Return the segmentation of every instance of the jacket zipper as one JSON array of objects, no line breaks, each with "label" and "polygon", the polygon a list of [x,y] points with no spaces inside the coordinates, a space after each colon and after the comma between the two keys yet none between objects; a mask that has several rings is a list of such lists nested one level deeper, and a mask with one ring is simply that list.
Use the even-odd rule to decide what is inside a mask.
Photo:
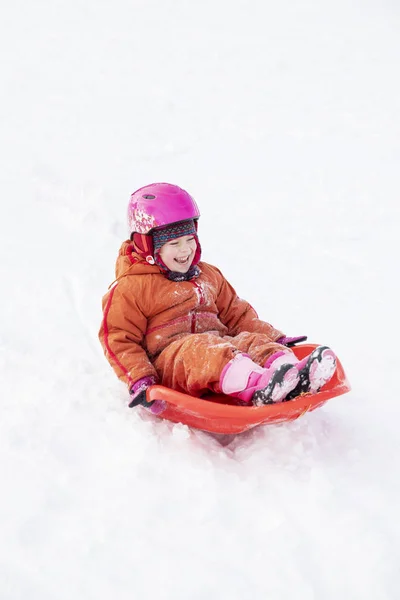
[{"label": "jacket zipper", "polygon": [[[191,282],[194,286],[195,287],[198,294],[199,301],[199,305],[205,304],[205,297],[204,292],[201,286],[196,283],[198,282],[192,281]],[[191,333],[195,333],[196,331],[197,317],[196,310],[194,309],[191,316]]]},{"label": "jacket zipper", "polygon": [[196,313],[197,312],[193,311],[191,317],[191,333],[195,333],[196,331]]},{"label": "jacket zipper", "polygon": [[199,298],[199,303],[200,305],[205,304],[205,297],[204,292],[201,286],[196,283],[198,282],[192,281],[191,282],[197,290]]}]

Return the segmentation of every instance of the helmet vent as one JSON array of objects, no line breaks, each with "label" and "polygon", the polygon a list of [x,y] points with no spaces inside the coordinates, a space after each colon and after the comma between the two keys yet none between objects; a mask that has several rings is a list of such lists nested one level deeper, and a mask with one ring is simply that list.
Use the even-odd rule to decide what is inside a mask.
[{"label": "helmet vent", "polygon": [[142,196],[144,197],[142,198],[150,200],[151,199],[155,199],[155,195],[150,194],[146,194]]}]

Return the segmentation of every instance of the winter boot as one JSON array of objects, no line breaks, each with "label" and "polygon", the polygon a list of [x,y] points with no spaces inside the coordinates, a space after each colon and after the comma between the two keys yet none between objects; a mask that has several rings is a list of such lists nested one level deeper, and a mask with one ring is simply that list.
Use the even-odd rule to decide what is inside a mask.
[{"label": "winter boot", "polygon": [[331,379],[336,369],[336,357],[333,351],[328,346],[319,346],[313,352],[297,363],[297,367],[299,375],[299,381],[296,387],[287,395],[286,399],[290,400],[303,393],[308,393],[315,394]]},{"label": "winter boot", "polygon": [[259,406],[282,401],[299,383],[299,373],[297,367],[286,360],[290,353],[279,352],[271,356],[266,367],[261,367],[252,361],[248,355],[238,354],[224,367],[220,379],[220,387],[223,393],[239,398],[245,404],[252,404]]}]

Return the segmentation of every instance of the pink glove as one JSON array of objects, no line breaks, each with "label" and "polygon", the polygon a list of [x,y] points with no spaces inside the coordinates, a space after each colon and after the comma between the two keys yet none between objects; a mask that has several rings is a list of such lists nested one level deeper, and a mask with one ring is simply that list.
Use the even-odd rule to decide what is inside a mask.
[{"label": "pink glove", "polygon": [[284,336],[275,341],[278,343],[284,345],[288,347],[291,347],[299,343],[303,342],[307,340],[307,336],[288,337]]},{"label": "pink glove", "polygon": [[133,384],[129,391],[131,398],[129,405],[129,407],[135,407],[139,405],[139,404],[150,410],[150,412],[157,415],[164,411],[166,407],[166,403],[162,400],[158,400],[147,402],[146,395],[147,390],[150,386],[155,384],[157,382],[153,376],[145,376]]}]

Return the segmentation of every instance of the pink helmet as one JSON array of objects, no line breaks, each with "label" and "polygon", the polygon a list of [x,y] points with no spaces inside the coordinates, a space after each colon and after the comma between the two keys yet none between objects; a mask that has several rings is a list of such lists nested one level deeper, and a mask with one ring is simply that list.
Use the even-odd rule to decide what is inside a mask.
[{"label": "pink helmet", "polygon": [[132,193],[128,207],[128,224],[131,237],[133,233],[149,234],[153,229],[166,226],[174,223],[190,219],[197,219],[201,216],[196,203],[192,197],[184,190],[178,186],[167,183],[153,183],[139,189]]}]

